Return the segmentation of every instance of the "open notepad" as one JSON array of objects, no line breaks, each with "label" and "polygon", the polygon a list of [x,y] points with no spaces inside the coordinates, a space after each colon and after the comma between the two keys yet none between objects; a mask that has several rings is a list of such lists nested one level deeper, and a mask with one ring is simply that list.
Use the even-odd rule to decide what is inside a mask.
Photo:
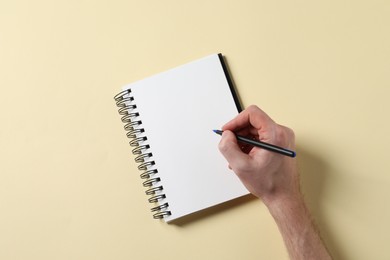
[{"label": "open notepad", "polygon": [[115,99],[124,123],[141,175],[150,202],[155,204],[152,209],[154,218],[161,218],[168,222],[192,213],[244,195],[249,194],[235,174],[228,169],[226,161],[220,153],[218,147],[220,136],[214,134],[212,130],[220,127],[239,113],[240,106],[221,54],[216,54],[189,63],[125,86]]}]

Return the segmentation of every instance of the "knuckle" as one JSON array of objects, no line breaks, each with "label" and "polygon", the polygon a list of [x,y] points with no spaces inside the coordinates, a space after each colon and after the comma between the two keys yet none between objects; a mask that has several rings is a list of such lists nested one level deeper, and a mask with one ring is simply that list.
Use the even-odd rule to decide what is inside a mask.
[{"label": "knuckle", "polygon": [[276,142],[280,144],[280,145],[284,145],[286,146],[294,141],[295,137],[295,134],[293,130],[292,129],[285,126],[279,125],[276,130]]},{"label": "knuckle", "polygon": [[224,140],[221,140],[218,145],[218,148],[222,154],[223,153],[226,152],[227,148],[226,143]]},{"label": "knuckle", "polygon": [[254,112],[260,110],[258,106],[254,105],[251,105],[246,109],[250,112]]},{"label": "knuckle", "polygon": [[222,138],[218,145],[218,148],[222,154],[227,155],[225,154],[229,153],[229,151],[231,148],[231,146],[228,140],[225,139],[227,138]]},{"label": "knuckle", "polygon": [[291,138],[295,138],[295,134],[293,130],[291,128],[287,127],[284,126],[284,127],[287,137],[291,139]]},{"label": "knuckle", "polygon": [[237,161],[233,167],[233,170],[238,176],[243,177],[247,174],[244,173],[246,173],[248,169],[248,165],[245,163],[241,161]]}]

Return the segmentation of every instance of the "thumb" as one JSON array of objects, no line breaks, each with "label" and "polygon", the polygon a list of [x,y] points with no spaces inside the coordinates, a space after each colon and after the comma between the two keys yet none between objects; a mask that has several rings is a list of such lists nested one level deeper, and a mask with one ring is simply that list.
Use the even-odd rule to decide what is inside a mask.
[{"label": "thumb", "polygon": [[239,170],[246,165],[248,165],[250,159],[249,155],[243,153],[239,146],[238,146],[236,137],[235,136],[231,131],[227,130],[225,130],[222,135],[222,137],[218,147],[220,151],[227,161],[228,161],[230,168],[234,170],[234,171]]}]

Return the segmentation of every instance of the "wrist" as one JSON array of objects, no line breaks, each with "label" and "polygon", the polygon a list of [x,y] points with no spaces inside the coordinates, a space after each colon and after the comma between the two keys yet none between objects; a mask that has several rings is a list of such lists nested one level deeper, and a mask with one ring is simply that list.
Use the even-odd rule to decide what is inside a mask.
[{"label": "wrist", "polygon": [[278,215],[283,214],[283,212],[294,212],[299,211],[303,212],[306,211],[306,208],[303,196],[299,191],[289,194],[284,194],[271,196],[267,196],[262,198],[263,203],[265,204],[273,217],[277,219]]}]

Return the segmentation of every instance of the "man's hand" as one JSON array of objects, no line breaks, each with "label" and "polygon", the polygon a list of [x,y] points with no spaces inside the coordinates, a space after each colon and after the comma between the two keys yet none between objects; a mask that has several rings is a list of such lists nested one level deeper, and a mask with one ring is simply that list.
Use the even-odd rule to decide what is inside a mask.
[{"label": "man's hand", "polygon": [[233,170],[251,193],[262,199],[276,222],[281,233],[291,259],[314,259],[318,260],[331,259],[313,223],[300,191],[299,175],[297,167],[296,159],[255,147],[238,143],[234,134],[250,137],[291,150],[295,150],[295,137],[293,131],[286,127],[276,124],[269,116],[256,106],[250,106],[242,112],[235,118],[223,126],[223,134],[219,146],[220,151],[229,163],[229,167]]},{"label": "man's hand", "polygon": [[241,113],[235,118],[222,127],[223,133],[219,148],[222,153],[229,163],[230,168],[236,173],[243,183],[251,193],[260,198],[267,204],[278,198],[296,196],[300,194],[299,189],[299,177],[296,164],[296,160],[279,154],[255,147],[238,143],[233,133],[257,139],[258,140],[293,150],[295,149],[294,134],[292,130],[286,127],[277,124],[266,114],[262,110],[255,106],[250,106]]}]

